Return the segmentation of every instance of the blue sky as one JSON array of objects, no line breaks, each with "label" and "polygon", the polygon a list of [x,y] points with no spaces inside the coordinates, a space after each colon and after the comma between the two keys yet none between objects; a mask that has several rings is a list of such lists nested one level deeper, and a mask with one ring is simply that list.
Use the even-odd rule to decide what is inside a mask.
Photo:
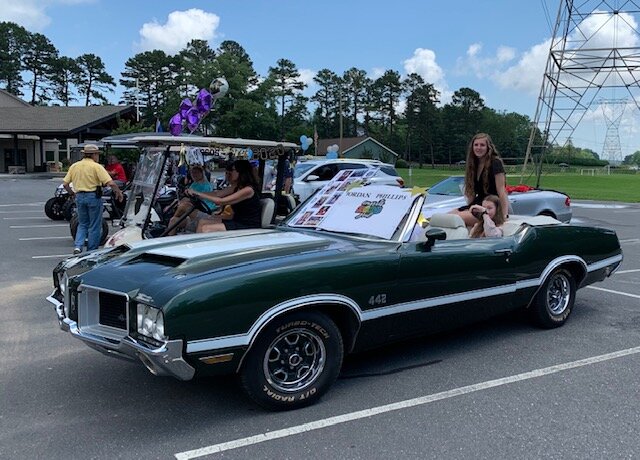
[{"label": "blue sky", "polygon": [[[488,106],[501,111],[513,111],[534,117],[551,35],[560,0],[459,0],[455,1],[417,0],[380,1],[376,0],[324,0],[320,1],[284,0],[223,0],[166,2],[155,0],[0,0],[0,21],[14,21],[31,31],[45,34],[63,55],[72,57],[91,52],[102,57],[110,74],[118,81],[127,59],[139,52],[151,49],[162,49],[172,54],[193,38],[206,39],[214,49],[223,40],[235,40],[243,46],[253,60],[256,71],[263,76],[281,58],[292,59],[308,83],[319,69],[326,68],[341,73],[351,67],[363,68],[372,78],[389,68],[402,73],[417,72],[439,89],[446,103],[452,92],[462,87],[469,87],[479,91]],[[583,122],[573,137],[576,144],[601,152],[606,128],[604,119],[596,114]],[[636,143],[621,130],[621,146],[625,155],[637,150]],[[117,103],[117,94],[111,97],[112,102]],[[306,94],[314,92],[311,85]]]}]

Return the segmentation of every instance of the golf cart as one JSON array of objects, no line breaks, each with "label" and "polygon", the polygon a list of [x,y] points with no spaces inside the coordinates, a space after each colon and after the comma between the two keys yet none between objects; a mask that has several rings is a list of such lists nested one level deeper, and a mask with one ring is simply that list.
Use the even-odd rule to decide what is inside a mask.
[{"label": "golf cart", "polygon": [[123,216],[120,220],[120,229],[107,240],[105,246],[114,247],[146,239],[159,237],[168,235],[183,222],[194,209],[208,214],[211,212],[203,201],[195,197],[191,197],[192,208],[173,224],[169,226],[169,217],[166,212],[166,203],[162,198],[168,185],[174,185],[179,182],[174,171],[180,167],[192,164],[201,164],[208,165],[241,159],[248,159],[258,161],[258,172],[261,179],[266,160],[277,160],[276,186],[274,191],[264,192],[261,197],[262,211],[262,226],[269,226],[290,213],[296,207],[292,196],[283,194],[285,164],[287,159],[298,153],[299,147],[295,143],[186,135],[177,136],[157,135],[129,137],[128,142],[137,146],[140,151],[140,156]]}]

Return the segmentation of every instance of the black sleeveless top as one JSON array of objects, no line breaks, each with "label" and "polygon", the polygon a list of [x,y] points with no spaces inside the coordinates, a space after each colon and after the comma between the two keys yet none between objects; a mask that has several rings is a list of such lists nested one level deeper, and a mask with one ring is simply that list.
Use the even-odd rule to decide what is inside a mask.
[{"label": "black sleeveless top", "polygon": [[498,195],[495,179],[496,174],[505,173],[503,162],[500,158],[493,158],[491,168],[489,171],[488,180],[488,189],[485,190],[482,175],[481,175],[479,179],[475,176],[474,183],[475,197],[471,204],[481,204],[484,199],[487,195]]},{"label": "black sleeveless top", "polygon": [[261,211],[262,211],[259,192],[254,189],[254,193],[252,197],[235,204],[231,205],[234,214],[232,220],[241,227],[248,228],[261,228]]}]

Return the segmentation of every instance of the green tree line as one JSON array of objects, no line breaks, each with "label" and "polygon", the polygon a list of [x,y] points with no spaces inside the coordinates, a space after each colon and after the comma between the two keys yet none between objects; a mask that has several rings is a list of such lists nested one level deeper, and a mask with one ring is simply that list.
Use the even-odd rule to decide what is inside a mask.
[{"label": "green tree line", "polygon": [[[225,77],[229,84],[229,94],[217,101],[214,108],[198,127],[203,134],[232,137],[280,139],[297,142],[302,133],[310,137],[316,130],[320,139],[369,135],[396,151],[403,160],[421,164],[452,163],[465,159],[465,151],[470,138],[477,132],[489,132],[503,157],[513,159],[524,157],[530,134],[531,120],[525,115],[497,111],[487,106],[477,91],[464,87],[454,91],[451,103],[440,104],[441,93],[415,72],[403,78],[396,70],[388,70],[373,80],[365,71],[354,67],[340,74],[326,68],[318,71],[314,78],[317,89],[309,98],[302,94],[306,86],[295,63],[285,58],[279,59],[264,76],[258,74],[249,55],[239,43],[227,39],[213,50],[205,40],[193,40],[174,56],[159,50],[141,52],[128,59],[117,83],[123,88],[121,103],[140,106],[141,126],[150,128],[160,119],[166,131],[168,121],[177,111],[182,98],[193,99],[200,88],[206,88],[214,78]],[[62,56],[46,36],[28,31],[15,23],[0,21],[0,84],[11,94],[24,97],[33,105],[108,104],[108,93],[115,93],[116,79],[108,74],[100,57],[90,53],[75,57]]]}]

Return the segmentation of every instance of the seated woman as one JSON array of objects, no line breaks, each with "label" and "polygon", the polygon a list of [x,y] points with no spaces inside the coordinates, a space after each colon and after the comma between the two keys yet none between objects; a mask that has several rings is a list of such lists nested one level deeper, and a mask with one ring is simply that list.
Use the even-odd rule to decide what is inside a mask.
[{"label": "seated woman", "polygon": [[474,204],[468,209],[479,221],[472,228],[469,235],[471,238],[492,237],[499,237],[503,236],[503,231],[502,226],[505,221],[504,214],[501,207],[501,201],[499,197],[495,195],[487,195],[482,202],[482,205]]},{"label": "seated woman", "polygon": [[199,192],[190,190],[188,193],[201,198],[210,200],[215,204],[222,207],[230,205],[233,211],[233,218],[224,220],[220,215],[200,220],[197,229],[198,233],[254,228],[261,228],[261,222],[260,185],[254,169],[248,160],[235,160],[229,176],[231,186],[224,189],[212,192]]},{"label": "seated woman", "polygon": [[[203,166],[196,164],[191,167],[190,172],[192,182],[189,186],[188,190],[199,192],[212,192],[212,186],[210,182],[206,180]],[[173,216],[169,222],[169,227],[171,227],[183,217],[192,208],[192,204],[189,198],[185,197],[180,200]],[[187,219],[185,219],[175,228],[170,231],[167,235],[175,235],[178,229],[187,226]],[[212,210],[217,206],[210,200],[203,200],[209,209]],[[191,219],[196,219],[198,215],[199,211],[193,210],[188,217]]]}]

